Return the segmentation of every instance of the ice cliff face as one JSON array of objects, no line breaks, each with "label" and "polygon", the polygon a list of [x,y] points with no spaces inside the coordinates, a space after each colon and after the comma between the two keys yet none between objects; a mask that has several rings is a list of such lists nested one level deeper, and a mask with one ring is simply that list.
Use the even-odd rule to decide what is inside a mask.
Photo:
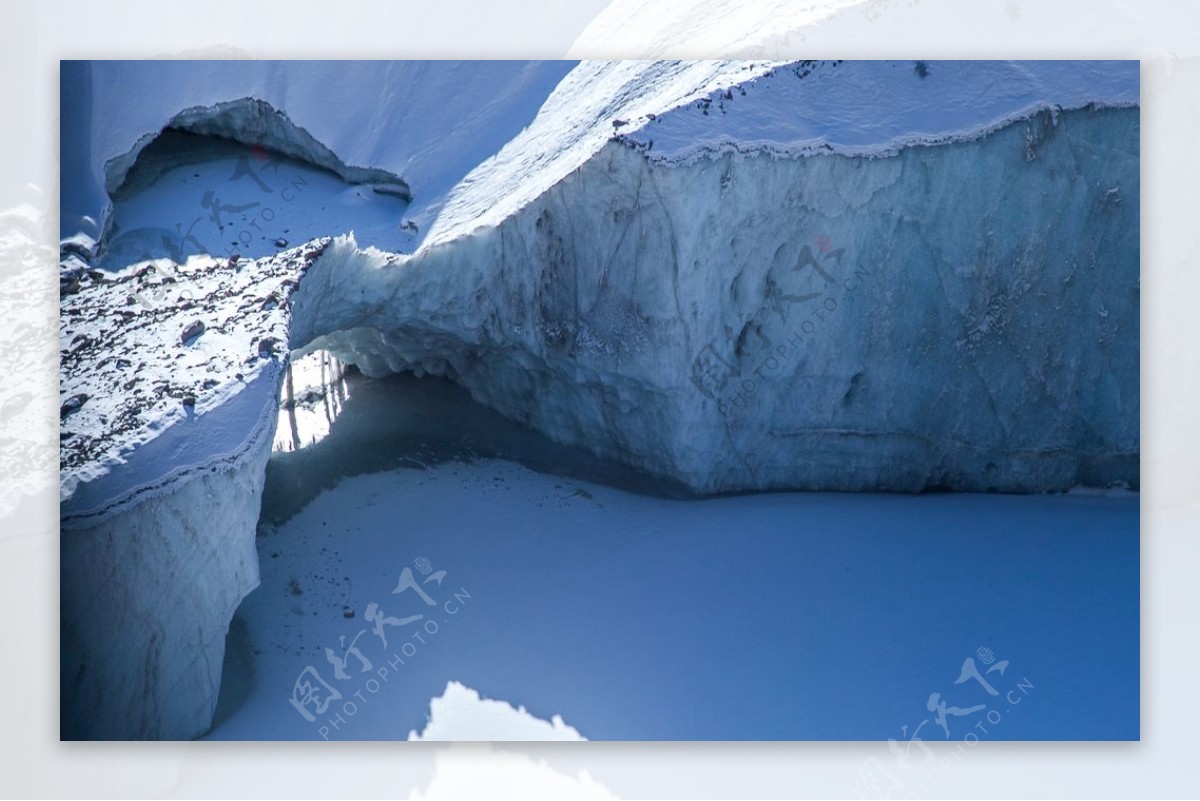
[{"label": "ice cliff face", "polygon": [[[1139,482],[1139,145],[1136,64],[804,63],[782,67],[713,63],[582,64],[553,85],[554,66],[517,70],[510,94],[471,95],[447,170],[405,169],[450,147],[432,136],[381,157],[382,143],[397,130],[379,116],[363,131],[345,124],[325,136],[312,108],[285,108],[306,129],[290,128],[259,105],[200,106],[234,67],[204,65],[220,79],[181,91],[186,100],[168,112],[149,102],[135,112],[153,127],[182,120],[194,131],[223,131],[247,114],[263,123],[251,140],[325,143],[335,158],[388,170],[409,185],[421,235],[404,254],[357,248],[352,237],[327,239],[259,260],[195,257],[182,265],[138,264],[113,273],[86,270],[72,247],[62,279],[63,734],[70,737],[190,737],[205,729],[215,703],[225,627],[238,601],[256,582],[252,535],[287,352],[321,346],[373,376],[404,370],[448,376],[484,403],[555,438],[682,482],[699,492],[772,489],[1038,491]],[[283,65],[248,65],[233,97],[287,97]],[[98,176],[146,142],[100,125]],[[427,135],[438,127],[409,108],[402,115]],[[382,78],[397,93],[412,75],[403,70]],[[121,108],[92,107],[120,129]],[[172,66],[160,81],[169,89],[186,77]],[[439,87],[462,77],[430,66]],[[299,156],[326,159],[312,143]],[[503,130],[507,143],[478,133]]]},{"label": "ice cliff face", "polygon": [[[391,268],[339,241],[322,257],[297,295],[293,346],[317,342],[372,375],[410,369],[447,376],[471,389],[476,398],[559,439],[685,482],[700,492],[766,489],[1031,491],[1064,490],[1075,484],[1138,484],[1138,113],[1111,109],[1036,115],[978,140],[904,150],[887,159],[729,154],[680,166],[659,166],[617,142],[505,222]],[[335,276],[366,275],[366,284],[346,284]],[[361,303],[363,289],[386,302]]]},{"label": "ice cliff face", "polygon": [[63,530],[60,553],[61,603],[61,739],[188,739],[202,734],[210,727],[219,691],[226,636],[231,618],[243,598],[260,583],[254,539],[267,458],[270,452],[270,427],[264,427],[235,466],[195,473],[175,483],[170,491],[149,498],[93,526]]},{"label": "ice cliff face", "polygon": [[62,409],[61,664],[61,736],[65,739],[181,739],[201,735],[210,725],[219,689],[226,632],[237,605],[259,582],[254,540],[266,464],[273,435],[293,290],[325,243],[315,242],[268,260],[241,264],[201,256],[171,270],[150,265],[112,275],[99,272],[68,274],[63,301],[61,372],[65,398]]}]

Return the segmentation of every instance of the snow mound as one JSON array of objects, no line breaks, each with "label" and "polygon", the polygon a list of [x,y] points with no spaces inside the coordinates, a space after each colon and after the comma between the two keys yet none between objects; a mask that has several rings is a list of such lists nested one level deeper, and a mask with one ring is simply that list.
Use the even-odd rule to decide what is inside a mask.
[{"label": "snow mound", "polygon": [[523,706],[515,708],[507,702],[482,698],[478,692],[456,681],[449,681],[442,695],[431,699],[429,719],[422,732],[410,731],[408,741],[582,741],[587,740],[578,731],[564,722],[561,716],[555,715],[548,721],[533,716]]}]

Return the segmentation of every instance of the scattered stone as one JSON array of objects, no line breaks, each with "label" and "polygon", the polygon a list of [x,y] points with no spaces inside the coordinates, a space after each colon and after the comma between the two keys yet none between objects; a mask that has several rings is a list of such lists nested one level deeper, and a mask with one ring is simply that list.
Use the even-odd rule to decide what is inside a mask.
[{"label": "scattered stone", "polygon": [[185,327],[181,336],[181,343],[185,346],[190,346],[205,332],[206,328],[205,324],[201,321],[196,320]]},{"label": "scattered stone", "polygon": [[79,410],[88,401],[89,397],[86,393],[80,393],[70,397],[60,406],[60,420]]},{"label": "scattered stone", "polygon": [[268,358],[276,353],[278,345],[280,344],[278,339],[273,337],[265,337],[258,342],[258,353],[260,358]]},{"label": "scattered stone", "polygon": [[372,186],[372,191],[377,194],[395,197],[408,202],[412,202],[412,197],[411,192],[407,186],[402,184],[380,184]]}]

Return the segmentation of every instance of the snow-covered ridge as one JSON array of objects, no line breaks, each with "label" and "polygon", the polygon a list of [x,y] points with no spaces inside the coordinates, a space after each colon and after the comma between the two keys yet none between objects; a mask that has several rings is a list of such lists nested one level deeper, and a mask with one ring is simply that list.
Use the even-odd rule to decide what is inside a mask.
[{"label": "snow-covered ridge", "polygon": [[1140,103],[1139,63],[1135,61],[885,61],[804,61],[776,67],[763,75],[730,88],[717,90],[662,114],[632,120],[617,138],[635,147],[656,163],[683,163],[728,152],[766,152],[786,156],[832,153],[855,156],[892,156],[905,147],[937,145],[977,138],[1045,110],[1058,111],[1089,107],[1131,107]]},{"label": "snow-covered ridge", "polygon": [[113,275],[98,271],[81,271],[65,280],[62,313],[60,460],[62,521],[66,526],[92,525],[124,507],[169,489],[175,480],[195,470],[235,465],[250,441],[257,441],[273,423],[274,402],[278,395],[282,359],[287,359],[292,295],[304,273],[329,242],[318,240],[270,259],[246,262],[198,256],[181,265],[152,261]]},{"label": "snow-covered ridge", "polygon": [[[410,187],[399,177],[383,169],[359,167],[346,164],[330,149],[318,141],[306,130],[295,125],[286,114],[275,109],[264,101],[248,97],[208,106],[185,109],[170,119],[163,128],[210,136],[222,137],[249,146],[268,149],[333,172],[350,184],[372,183],[409,200]],[[110,196],[125,187],[129,173],[142,151],[160,132],[144,135],[130,151],[112,159],[105,166],[105,187]],[[157,176],[152,174],[139,176],[142,183],[150,184]]]},{"label": "snow-covered ridge", "polygon": [[724,88],[744,83],[770,70],[778,61],[584,61],[567,74],[545,101],[535,119],[492,156],[478,165],[451,191],[423,246],[432,247],[482,227],[493,226],[523,208],[591,158],[620,132],[626,121],[651,117]]}]

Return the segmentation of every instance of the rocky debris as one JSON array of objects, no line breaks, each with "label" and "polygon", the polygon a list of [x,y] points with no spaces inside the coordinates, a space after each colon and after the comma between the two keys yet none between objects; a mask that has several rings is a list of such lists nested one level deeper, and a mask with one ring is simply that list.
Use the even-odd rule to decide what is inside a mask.
[{"label": "rocky debris", "polygon": [[[62,476],[68,482],[80,467],[119,455],[147,426],[194,409],[195,399],[222,394],[226,385],[249,382],[262,362],[258,354],[261,343],[266,356],[287,352],[286,336],[291,310],[290,300],[307,268],[323,251],[329,240],[324,238],[265,259],[241,261],[238,271],[228,272],[226,256],[194,259],[185,264],[137,264],[123,270],[95,276],[74,265],[60,265],[61,283],[69,290],[60,298],[60,379],[63,398],[80,397],[63,403],[59,455]],[[223,347],[213,350],[195,346],[199,337],[221,336]],[[74,415],[88,398],[87,414]],[[177,343],[177,347],[163,348],[162,343]],[[251,360],[243,367],[244,353]]]},{"label": "rocky debris", "polygon": [[60,294],[64,296],[75,294],[80,291],[82,285],[79,274],[65,274],[60,276]]}]

